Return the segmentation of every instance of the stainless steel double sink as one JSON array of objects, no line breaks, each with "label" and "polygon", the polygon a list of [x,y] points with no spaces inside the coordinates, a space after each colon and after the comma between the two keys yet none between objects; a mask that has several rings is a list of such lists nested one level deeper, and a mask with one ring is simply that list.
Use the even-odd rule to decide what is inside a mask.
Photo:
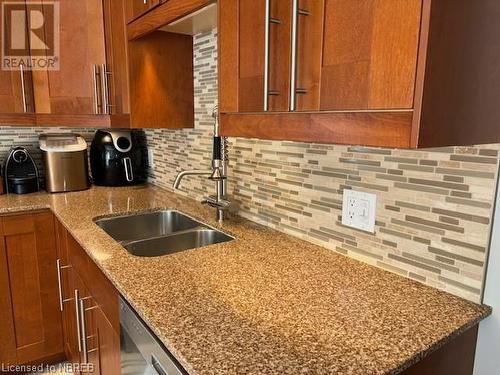
[{"label": "stainless steel double sink", "polygon": [[197,248],[233,240],[234,238],[186,215],[176,210],[163,210],[151,212],[134,214],[121,216],[96,219],[95,223],[126,249],[131,254],[142,257],[152,257],[165,255],[185,250]]}]

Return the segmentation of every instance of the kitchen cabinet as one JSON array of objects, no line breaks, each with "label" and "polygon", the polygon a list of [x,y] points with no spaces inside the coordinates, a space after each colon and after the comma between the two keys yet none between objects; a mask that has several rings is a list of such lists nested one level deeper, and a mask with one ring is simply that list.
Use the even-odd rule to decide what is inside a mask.
[{"label": "kitchen cabinet", "polygon": [[213,0],[160,0],[159,5],[157,0],[149,0],[158,5],[152,9],[151,9],[127,25],[127,34],[128,40],[134,40],[144,36],[161,28],[164,26],[180,20],[189,15],[198,11],[214,2]]},{"label": "kitchen cabinet", "polygon": [[64,359],[61,318],[58,309],[57,274],[54,266],[56,262],[56,246],[54,220],[52,213],[45,211],[32,213],[9,215],[1,218],[0,257],[1,278],[0,295],[2,302],[2,317],[1,321],[2,333],[0,359],[2,363],[18,364],[37,363],[43,361],[49,362]]},{"label": "kitchen cabinet", "polygon": [[[106,52],[104,36],[103,9],[103,0],[68,0],[59,2],[60,21],[60,31],[59,35],[60,47],[60,59],[59,68],[55,70],[34,71],[36,85],[35,98],[37,113],[47,113],[57,115],[94,115],[107,113],[107,108],[103,108],[103,92],[100,80],[106,61]],[[53,37],[53,33],[47,25],[45,40],[46,45]],[[45,13],[49,13],[48,8],[43,8]]]},{"label": "kitchen cabinet", "polygon": [[78,363],[80,359],[79,346],[77,331],[72,328],[77,327],[75,299],[75,289],[74,271],[69,261],[67,241],[68,233],[62,224],[56,220],[56,233],[58,258],[56,264],[58,275],[59,299],[59,308],[61,311],[63,328],[64,346],[64,350],[67,360],[73,363]]},{"label": "kitchen cabinet", "polygon": [[[0,70],[0,116],[8,118],[13,123],[18,123],[35,124],[35,119],[32,115],[34,111],[33,85],[31,72],[25,68],[21,63],[19,66],[10,70]],[[11,13],[7,12],[2,12],[2,21],[5,26],[5,31],[4,40],[10,41],[12,36],[12,22]],[[16,50],[16,55],[20,56],[29,55],[29,49],[26,44],[24,49]],[[16,10],[26,12],[26,5],[25,1],[19,1]],[[0,7],[7,3],[13,4],[5,0],[0,0]],[[27,35],[27,28],[21,26],[21,27]]]},{"label": "kitchen cabinet", "polygon": [[147,12],[155,7],[160,4],[161,0],[128,0],[126,3],[126,18],[127,22],[130,22]]},{"label": "kitchen cabinet", "polygon": [[154,32],[135,40],[129,42],[130,98],[131,114],[131,128],[194,128],[194,83],[193,60],[193,43],[192,36],[159,31]]},{"label": "kitchen cabinet", "polygon": [[[106,46],[107,75],[107,94],[105,98],[107,102],[108,113],[115,116],[124,115],[128,116],[130,112],[129,82],[128,58],[125,13],[125,0],[103,0],[104,12],[104,26]],[[125,128],[128,124],[129,123],[125,123]]]},{"label": "kitchen cabinet", "polygon": [[[237,66],[239,70],[236,84],[238,96],[232,98],[233,103],[222,102],[221,112],[311,111],[350,110],[384,110],[412,108],[421,15],[422,0],[411,0],[403,2],[393,0],[371,1],[329,0],[313,0],[257,1],[239,0],[230,5],[225,2],[220,3],[222,48],[228,36],[222,33],[233,33],[237,35]],[[233,28],[225,31],[224,26]],[[222,78],[231,79],[222,74]]]},{"label": "kitchen cabinet", "polygon": [[[500,11],[498,2],[486,1],[473,5],[468,1],[400,0],[359,1],[341,0],[237,0],[219,0],[219,103],[222,135],[268,139],[410,148],[500,142],[500,131],[497,126],[500,112],[493,99],[500,83],[500,74],[495,67],[500,59],[497,37],[500,27],[493,16]],[[479,42],[470,35],[484,35]]]},{"label": "kitchen cabinet", "polygon": [[60,288],[60,306],[63,318],[65,349],[66,356],[71,362],[80,364],[82,371],[89,371],[93,374],[103,375],[120,373],[120,348],[118,298],[118,292],[74,239],[67,231],[62,224],[57,223],[59,258],[57,265],[61,281]]},{"label": "kitchen cabinet", "polygon": [[[125,29],[124,19],[116,9],[114,0],[68,0],[57,3],[58,8],[54,8],[53,3],[29,2],[25,6],[27,20],[35,19],[30,16],[38,12],[44,15],[44,25],[36,34],[40,44],[47,46],[49,53],[54,53],[58,64],[53,68],[40,67],[29,71],[26,69],[0,72],[0,98],[4,99],[0,105],[0,124],[56,126],[91,126],[103,127],[128,125],[127,107],[122,104],[122,96],[115,90],[124,90],[121,82],[126,75],[123,71],[123,52],[126,48]],[[33,57],[41,55],[39,48],[32,38],[27,38],[27,50],[24,54]],[[8,17],[9,12],[5,12],[4,17]],[[128,101],[128,95],[123,100]]]}]

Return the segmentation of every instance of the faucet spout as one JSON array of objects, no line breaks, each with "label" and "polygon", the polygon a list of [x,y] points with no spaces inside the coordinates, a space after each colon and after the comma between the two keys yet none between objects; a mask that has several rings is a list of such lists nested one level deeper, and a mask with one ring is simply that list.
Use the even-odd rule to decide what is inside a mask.
[{"label": "faucet spout", "polygon": [[213,172],[212,170],[188,170],[186,171],[182,171],[178,173],[173,184],[173,189],[176,190],[179,188],[181,181],[185,176],[194,175],[202,176],[203,175],[211,176]]}]

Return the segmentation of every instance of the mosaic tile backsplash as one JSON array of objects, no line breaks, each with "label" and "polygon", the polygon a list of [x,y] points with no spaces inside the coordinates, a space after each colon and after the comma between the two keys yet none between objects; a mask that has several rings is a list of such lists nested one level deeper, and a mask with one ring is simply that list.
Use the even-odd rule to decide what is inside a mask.
[{"label": "mosaic tile backsplash", "polygon": [[[230,138],[229,191],[240,215],[346,255],[463,297],[476,302],[480,301],[494,200],[500,144],[469,147],[453,147],[417,151]],[[217,65],[216,30],[195,36],[195,128],[182,130],[155,129],[146,131],[147,142],[153,153],[154,161],[150,169],[150,182],[170,188],[176,173],[182,169],[209,169],[211,159],[212,109],[217,103]],[[376,234],[371,234],[344,227],[341,223],[342,193],[344,189],[354,189],[377,194]],[[44,132],[78,132],[90,142],[94,133],[93,129],[35,128],[1,127],[0,132],[0,159],[4,158],[11,146],[21,145],[29,148],[39,165],[38,136]],[[213,183],[202,177],[189,177],[182,181],[181,192],[198,200],[214,191]]]},{"label": "mosaic tile backsplash", "polygon": [[[476,302],[480,300],[494,199],[500,144],[472,147],[452,147],[428,150],[402,150],[231,138],[229,191],[237,204],[240,215],[349,256]],[[177,172],[182,169],[209,168],[211,155],[212,109],[217,104],[217,66],[216,31],[195,37],[195,87],[196,127],[189,130],[146,130],[149,147],[153,149],[154,165],[151,169],[151,182],[161,186],[170,187]],[[377,194],[377,210],[376,233],[371,234],[344,227],[341,223],[342,193],[344,189],[354,189]],[[194,177],[183,180],[182,193],[198,199],[213,192],[213,183],[204,178]]]},{"label": "mosaic tile backsplash", "polygon": [[85,139],[89,146],[93,138],[95,130],[93,129],[81,128],[66,128],[44,127],[26,127],[28,128],[2,126],[0,129],[0,164],[3,166],[11,148],[19,146],[27,148],[31,156],[32,156],[38,167],[40,175],[43,181],[44,173],[44,169],[42,165],[41,153],[38,141],[39,135],[43,133],[74,133],[82,135]]}]

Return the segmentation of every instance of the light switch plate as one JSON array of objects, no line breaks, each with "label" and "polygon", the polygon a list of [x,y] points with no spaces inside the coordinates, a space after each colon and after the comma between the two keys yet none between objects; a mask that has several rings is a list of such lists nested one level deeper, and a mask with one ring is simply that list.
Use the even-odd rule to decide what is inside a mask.
[{"label": "light switch plate", "polygon": [[344,189],[343,194],[342,224],[346,226],[372,233],[376,232],[375,231],[376,203],[376,196],[377,195],[348,189]]}]

